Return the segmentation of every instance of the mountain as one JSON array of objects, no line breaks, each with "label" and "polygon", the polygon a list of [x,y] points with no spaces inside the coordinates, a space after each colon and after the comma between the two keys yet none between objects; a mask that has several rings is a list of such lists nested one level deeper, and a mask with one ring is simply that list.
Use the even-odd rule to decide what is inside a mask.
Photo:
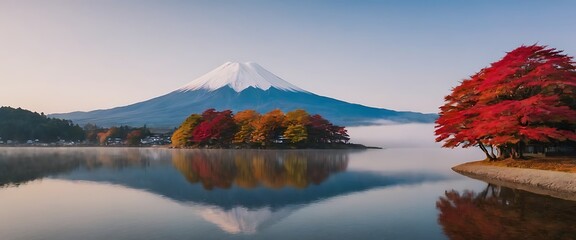
[{"label": "mountain", "polygon": [[436,119],[437,114],[426,114],[369,107],[358,104],[354,104],[331,98],[317,95],[302,89],[284,80],[265,69],[256,63],[250,62],[246,63],[228,62],[184,86],[168,94],[130,105],[109,109],[84,112],[74,112],[49,115],[58,118],[69,119],[80,125],[91,123],[101,126],[127,125],[134,126],[141,126],[145,124],[150,127],[161,128],[170,128],[177,127],[188,116],[193,113],[200,113],[207,109],[212,108],[219,110],[230,109],[235,112],[247,109],[253,109],[261,113],[267,112],[277,108],[285,112],[297,109],[303,109],[312,114],[319,114],[337,125],[349,126],[374,124],[381,120],[403,123],[413,122],[430,123]]}]

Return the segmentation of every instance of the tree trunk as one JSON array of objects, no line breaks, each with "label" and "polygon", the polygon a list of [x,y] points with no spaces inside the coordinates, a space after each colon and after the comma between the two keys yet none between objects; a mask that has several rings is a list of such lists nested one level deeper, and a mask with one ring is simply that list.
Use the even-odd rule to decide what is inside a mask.
[{"label": "tree trunk", "polygon": [[518,148],[518,144],[514,144],[510,147],[511,151],[511,155],[513,159],[518,159],[519,157]]},{"label": "tree trunk", "polygon": [[499,147],[500,151],[500,159],[505,159],[511,157],[511,148],[507,144]]},{"label": "tree trunk", "polygon": [[524,150],[525,144],[521,141],[517,143],[517,151],[518,157],[519,159],[523,159],[524,157],[523,152],[524,154]]},{"label": "tree trunk", "polygon": [[493,145],[491,145],[491,153],[490,151],[491,156],[495,159],[497,159],[497,157],[495,153],[494,152],[495,146]]},{"label": "tree trunk", "polygon": [[486,148],[482,143],[478,141],[480,149],[484,152],[486,156],[489,161],[493,161],[496,159],[492,156],[491,156]]}]

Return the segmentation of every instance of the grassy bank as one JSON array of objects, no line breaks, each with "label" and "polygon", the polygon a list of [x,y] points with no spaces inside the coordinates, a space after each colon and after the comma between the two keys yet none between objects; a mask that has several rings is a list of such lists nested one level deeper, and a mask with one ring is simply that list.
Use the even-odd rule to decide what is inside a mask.
[{"label": "grassy bank", "polygon": [[495,166],[503,167],[522,168],[530,169],[547,170],[563,172],[576,173],[576,158],[572,157],[532,157],[527,159],[521,160],[507,159],[499,161],[478,161],[467,163],[466,164],[472,165]]}]

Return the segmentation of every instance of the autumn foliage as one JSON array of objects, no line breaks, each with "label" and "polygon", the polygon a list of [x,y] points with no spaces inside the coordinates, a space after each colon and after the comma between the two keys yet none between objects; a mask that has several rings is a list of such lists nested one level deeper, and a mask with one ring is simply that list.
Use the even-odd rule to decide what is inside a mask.
[{"label": "autumn foliage", "polygon": [[479,146],[490,160],[507,157],[520,158],[525,145],[532,143],[550,144],[569,141],[576,141],[576,66],[570,57],[555,49],[536,45],[531,46],[522,46],[508,53],[500,60],[481,70],[469,78],[462,81],[460,85],[454,88],[451,94],[445,97],[445,104],[440,107],[440,115],[436,122],[436,142],[444,141],[444,148]]},{"label": "autumn foliage", "polygon": [[574,226],[576,219],[576,202],[554,198],[514,189],[488,184],[486,188],[480,192],[467,191],[459,192],[454,190],[446,191],[444,195],[437,200],[436,207],[439,211],[438,222],[449,239],[457,240],[480,239],[492,239],[496,240],[515,239],[576,239],[576,230]]},{"label": "autumn foliage", "polygon": [[109,128],[101,128],[92,124],[88,124],[84,126],[84,130],[87,136],[87,141],[97,143],[101,145],[108,145],[114,139],[121,139],[122,142],[130,146],[136,146],[141,144],[140,140],[143,138],[151,135],[150,129],[145,126],[137,128],[135,128],[128,126],[122,126],[118,127],[114,126]]},{"label": "autumn foliage", "polygon": [[202,121],[196,126],[192,132],[192,141],[204,145],[223,145],[227,144],[231,142],[233,137],[236,130],[236,126],[231,111],[227,110],[220,112],[218,112],[213,109],[207,109],[202,115]]},{"label": "autumn foliage", "polygon": [[264,114],[260,114],[253,110],[246,110],[233,114],[231,110],[217,111],[213,109],[209,109],[200,114],[191,114],[174,133],[172,137],[173,146],[178,147],[194,146],[199,147],[205,146],[212,147],[256,147],[289,146],[293,147],[316,146],[323,144],[340,143],[347,143],[349,139],[347,132],[344,127],[334,125],[319,115],[309,115],[306,111],[298,109],[285,114],[277,109]]}]

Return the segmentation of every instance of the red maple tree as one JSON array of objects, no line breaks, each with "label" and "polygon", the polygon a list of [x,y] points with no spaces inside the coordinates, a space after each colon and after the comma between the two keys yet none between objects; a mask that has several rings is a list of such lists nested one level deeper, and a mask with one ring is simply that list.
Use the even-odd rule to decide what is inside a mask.
[{"label": "red maple tree", "polygon": [[349,141],[349,136],[346,129],[340,126],[334,125],[329,121],[324,118],[321,115],[315,114],[311,116],[310,115],[308,123],[307,122],[306,126],[308,133],[308,141],[312,143],[345,143]]},{"label": "red maple tree", "polygon": [[202,113],[202,121],[193,131],[193,141],[201,145],[206,144],[224,146],[231,144],[235,131],[236,125],[233,118],[232,111],[230,110],[226,110],[219,112],[212,109],[208,109]]},{"label": "red maple tree", "polygon": [[454,88],[451,94],[445,97],[445,104],[440,107],[440,115],[436,122],[436,141],[444,141],[444,147],[461,147],[479,146],[490,160],[506,157],[521,158],[523,149],[526,144],[533,142],[546,143],[551,142],[576,141],[576,97],[576,66],[570,57],[555,49],[536,45],[522,46],[510,52],[502,59],[481,70]]}]

